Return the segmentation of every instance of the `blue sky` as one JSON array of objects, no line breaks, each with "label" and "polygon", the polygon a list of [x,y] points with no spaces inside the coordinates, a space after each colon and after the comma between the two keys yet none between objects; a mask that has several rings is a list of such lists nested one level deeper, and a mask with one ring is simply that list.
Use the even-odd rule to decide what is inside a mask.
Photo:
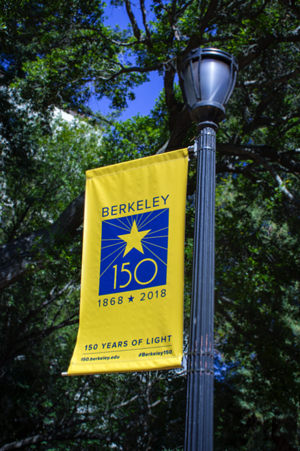
[{"label": "blue sky", "polygon": [[[149,77],[150,81],[145,83],[134,90],[136,97],[135,101],[128,101],[128,108],[123,113],[120,119],[125,120],[137,114],[147,115],[154,106],[155,101],[158,97],[159,93],[163,88],[163,78],[157,74],[159,72],[150,72]],[[106,8],[106,14],[107,18],[105,24],[113,27],[118,25],[122,28],[126,28],[129,22],[125,7],[113,7],[109,5]],[[105,98],[99,101],[95,97],[89,102],[89,106],[95,111],[99,111],[103,114],[107,114],[111,112],[109,108],[110,101]],[[143,29],[142,22],[142,17],[140,11],[136,8],[133,7],[133,11],[135,15],[140,28]],[[146,9],[148,2],[146,2]]]}]

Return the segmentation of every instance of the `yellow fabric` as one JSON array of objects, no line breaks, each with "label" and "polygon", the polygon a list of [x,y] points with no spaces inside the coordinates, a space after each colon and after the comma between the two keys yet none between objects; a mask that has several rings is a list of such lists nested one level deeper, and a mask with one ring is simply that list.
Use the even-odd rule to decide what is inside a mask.
[{"label": "yellow fabric", "polygon": [[86,175],[86,187],[79,329],[75,348],[67,374],[74,375],[165,369],[180,367],[183,353],[183,293],[185,208],[188,158],[187,148],[176,151],[88,171]]}]

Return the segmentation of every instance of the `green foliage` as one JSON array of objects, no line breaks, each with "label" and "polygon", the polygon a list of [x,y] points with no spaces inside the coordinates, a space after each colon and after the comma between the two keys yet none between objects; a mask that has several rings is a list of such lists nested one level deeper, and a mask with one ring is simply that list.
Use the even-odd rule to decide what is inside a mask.
[{"label": "green foliage", "polygon": [[157,145],[157,142],[161,140],[162,129],[156,127],[156,121],[150,117],[138,116],[123,122],[116,123],[107,129],[106,133],[103,139],[102,147],[105,157],[104,164],[115,164],[123,161],[127,161],[146,156],[152,155]]},{"label": "green foliage", "polygon": [[[299,231],[295,224],[296,217],[283,214],[282,207],[282,194],[278,191],[276,196],[269,198],[262,186],[256,186],[254,191],[252,183],[241,177],[230,177],[219,180],[217,205],[216,298],[217,326],[216,333],[217,347],[224,362],[229,366],[224,379],[230,384],[235,406],[239,411],[244,430],[244,444],[239,433],[237,445],[238,449],[256,450],[259,442],[264,442],[263,449],[269,449],[268,441],[278,431],[289,440],[297,443],[297,430],[295,426],[299,420],[299,331],[299,301],[298,296],[299,274],[297,268],[299,264]],[[225,408],[223,421],[228,421],[228,412]],[[299,183],[296,177],[292,177],[295,186]],[[248,428],[251,424],[252,431],[250,436]]]},{"label": "green foliage", "polygon": [[[1,323],[2,387],[0,427],[3,431],[1,444],[17,441],[24,436],[31,437],[39,434],[38,444],[30,443],[30,449],[52,449],[50,436],[56,437],[55,449],[82,450],[82,442],[77,440],[78,428],[86,449],[93,449],[98,442],[102,449],[110,449],[111,442],[132,449],[143,450],[149,439],[159,447],[170,442],[175,446],[183,432],[178,426],[178,418],[184,409],[185,396],[176,397],[176,393],[183,393],[182,380],[173,373],[149,373],[122,375],[107,375],[85,378],[62,378],[61,373],[67,369],[76,338],[78,319],[81,259],[81,229],[77,235],[68,237],[43,253],[43,269],[31,273],[1,293]],[[15,237],[38,228],[50,227],[74,197],[80,194],[84,188],[86,169],[149,155],[152,143],[160,137],[154,119],[138,117],[133,120],[118,124],[104,131],[90,126],[85,120],[77,119],[69,124],[59,117],[51,122],[52,131],[50,135],[39,134],[40,128],[32,122],[36,140],[35,150],[26,156],[30,164],[21,172],[22,178],[17,190],[14,185],[14,173],[7,170],[5,188],[5,205],[3,209],[3,242],[7,236]],[[139,129],[138,137],[133,131]],[[64,441],[69,436],[67,447]],[[137,448],[136,440],[141,441]]]}]

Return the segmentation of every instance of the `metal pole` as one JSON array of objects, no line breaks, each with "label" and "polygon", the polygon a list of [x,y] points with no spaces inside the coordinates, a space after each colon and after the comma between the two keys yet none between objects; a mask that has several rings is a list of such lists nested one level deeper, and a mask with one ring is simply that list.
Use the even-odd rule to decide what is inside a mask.
[{"label": "metal pole", "polygon": [[187,372],[187,395],[185,441],[185,451],[213,451],[213,386],[214,364],[214,244],[215,222],[215,165],[216,135],[217,125],[210,122],[199,124],[200,134],[197,141],[197,176],[193,267],[193,280],[190,325],[189,350]]}]

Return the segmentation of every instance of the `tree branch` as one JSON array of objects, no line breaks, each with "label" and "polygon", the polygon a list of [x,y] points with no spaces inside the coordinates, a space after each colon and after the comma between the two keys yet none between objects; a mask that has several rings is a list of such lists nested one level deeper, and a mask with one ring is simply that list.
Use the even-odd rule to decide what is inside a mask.
[{"label": "tree branch", "polygon": [[267,87],[275,85],[277,85],[277,86],[282,83],[289,81],[298,77],[300,73],[300,67],[293,71],[285,74],[273,79],[269,79],[264,81],[251,80],[243,82],[241,82],[237,81],[236,86],[238,87],[249,86],[261,89]]},{"label": "tree branch", "polygon": [[276,36],[273,34],[271,35],[265,36],[258,41],[253,43],[253,46],[249,41],[249,47],[250,51],[246,54],[243,54],[238,57],[239,70],[241,70],[250,64],[255,58],[261,54],[261,52],[267,49],[272,45],[289,42],[293,43],[300,42],[300,35],[280,36]]},{"label": "tree branch", "polygon": [[[7,349],[1,358],[0,363],[0,368],[6,365],[9,361],[14,359],[25,351],[26,348],[30,347],[35,344],[39,341],[45,338],[50,335],[55,331],[62,328],[72,325],[78,324],[78,314],[74,313],[73,315],[56,325],[43,330],[38,330],[34,332],[27,336],[23,337],[16,342],[10,343]],[[21,348],[14,351],[14,346],[22,344],[20,343],[24,343]],[[73,318],[77,318],[74,321]]]},{"label": "tree branch", "polygon": [[139,397],[136,395],[126,401],[123,401],[119,404],[108,410],[100,412],[97,416],[88,416],[81,420],[69,421],[55,428],[50,433],[42,433],[20,440],[7,444],[0,448],[0,451],[9,451],[23,448],[27,446],[39,444],[43,441],[50,442],[57,440],[63,441],[75,439],[85,439],[104,440],[107,442],[115,441],[119,435],[123,432],[121,429],[113,435],[109,435],[95,432],[91,433],[84,431],[80,431],[69,432],[70,427],[79,426],[85,423],[97,421],[97,420],[106,415],[110,414],[119,409],[125,407],[135,401]]},{"label": "tree branch", "polygon": [[148,44],[151,45],[151,35],[146,19],[146,13],[145,4],[144,0],[140,0],[140,4],[142,13],[143,21],[144,26],[148,40]]},{"label": "tree branch", "polygon": [[294,160],[289,158],[284,154],[277,151],[274,147],[268,146],[241,145],[231,144],[217,144],[217,151],[224,155],[237,156],[242,157],[260,162],[261,155],[269,159],[269,161],[278,163],[289,171],[295,173],[300,173],[300,163]]},{"label": "tree branch", "polygon": [[126,10],[131,23],[134,35],[139,42],[140,42],[141,34],[140,30],[137,24],[137,22],[131,8],[131,5],[130,0],[125,0]]},{"label": "tree branch", "polygon": [[79,227],[83,222],[84,192],[70,204],[51,227],[38,230],[24,236],[19,237],[11,242],[0,247],[0,259],[1,263],[0,272],[0,289],[3,289],[11,285],[27,274],[32,271],[36,271],[44,267],[45,258],[44,254],[45,250],[50,249],[55,244],[59,244],[68,238],[72,237]]},{"label": "tree branch", "polygon": [[[144,73],[153,71],[161,69],[163,65],[163,63],[159,63],[155,65],[147,67],[140,67],[136,66],[124,67],[124,66],[117,72],[113,74],[109,77],[100,76],[100,75],[96,78],[98,78],[105,81],[106,82],[113,81],[119,76],[123,74],[135,72],[140,73]],[[94,81],[94,78],[90,79],[87,79],[86,82],[93,81]],[[121,65],[121,62],[117,64]]]},{"label": "tree branch", "polygon": [[299,21],[300,19],[300,12],[297,8],[294,2],[294,0],[280,0],[282,4],[288,8]]},{"label": "tree branch", "polygon": [[172,131],[171,132],[170,138],[167,146],[166,151],[169,151],[178,149],[182,147],[182,143],[190,127],[192,122],[190,116],[190,115],[186,106],[184,106],[184,107],[179,115],[178,115]]},{"label": "tree branch", "polygon": [[[243,150],[243,154],[249,158],[260,163],[271,175],[280,189],[287,198],[292,202],[298,206],[300,205],[300,203],[299,199],[295,198],[287,189],[284,184],[281,178],[275,169],[273,165],[272,165],[264,158],[261,155],[251,148],[247,148],[246,145]],[[218,147],[217,145],[217,149],[218,151]]]},{"label": "tree branch", "polygon": [[208,25],[208,24],[216,10],[218,5],[218,0],[210,0],[207,10],[203,19],[204,20],[201,20],[199,27],[199,35],[202,36],[204,32]]}]

